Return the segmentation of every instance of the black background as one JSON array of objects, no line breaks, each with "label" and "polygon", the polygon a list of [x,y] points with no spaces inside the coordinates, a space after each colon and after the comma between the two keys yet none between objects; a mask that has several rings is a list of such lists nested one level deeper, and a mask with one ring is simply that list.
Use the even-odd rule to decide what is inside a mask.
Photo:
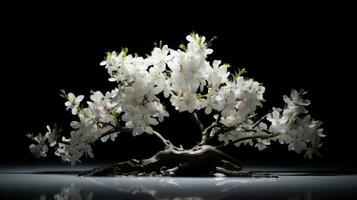
[{"label": "black background", "polygon": [[[208,60],[219,59],[237,68],[245,67],[248,71],[247,76],[255,78],[266,86],[265,107],[282,106],[282,94],[289,94],[291,88],[303,88],[309,91],[308,98],[312,100],[311,113],[314,118],[324,122],[323,126],[327,135],[322,152],[322,157],[310,162],[333,163],[352,163],[356,161],[356,132],[354,128],[354,117],[356,101],[354,83],[355,51],[352,14],[348,12],[347,6],[298,4],[290,5],[256,5],[252,6],[232,5],[214,5],[208,8],[185,3],[180,7],[176,4],[165,7],[148,7],[139,3],[128,5],[107,5],[103,7],[45,5],[31,7],[15,5],[8,8],[11,12],[3,13],[1,81],[1,139],[0,150],[1,162],[9,162],[15,160],[29,160],[35,162],[28,150],[29,141],[24,135],[29,132],[45,132],[45,125],[56,123],[67,127],[72,115],[65,111],[64,100],[58,95],[60,89],[87,95],[91,89],[105,91],[111,89],[114,85],[108,82],[106,71],[98,65],[104,58],[107,51],[115,50],[120,51],[120,47],[128,47],[130,53],[149,54],[154,43],[161,40],[172,48],[176,48],[181,42],[185,42],[185,36],[193,31],[210,38],[217,36],[212,47],[215,51]],[[121,135],[117,142],[96,145],[95,152],[96,158],[114,161],[135,157],[146,157],[151,155],[161,147],[155,138],[145,135],[134,138],[129,135]],[[183,114],[177,119],[166,120],[161,129],[165,129],[164,135],[178,145],[190,147],[200,138],[196,128]],[[275,145],[264,153],[252,148],[228,149],[235,157],[245,160],[303,162],[303,156],[288,152],[286,146]]]}]

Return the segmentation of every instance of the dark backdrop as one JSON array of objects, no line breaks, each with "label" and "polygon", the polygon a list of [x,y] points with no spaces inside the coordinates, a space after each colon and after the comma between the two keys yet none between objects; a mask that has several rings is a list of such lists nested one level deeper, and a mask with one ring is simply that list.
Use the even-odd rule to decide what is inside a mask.
[{"label": "dark backdrop", "polygon": [[[291,88],[303,88],[309,91],[308,96],[312,101],[311,116],[324,122],[323,128],[328,136],[322,150],[323,157],[311,162],[351,163],[355,161],[355,142],[357,138],[354,128],[355,98],[353,63],[354,48],[350,49],[353,45],[351,17],[343,8],[332,5],[287,5],[284,9],[276,7],[272,9],[264,6],[243,7],[231,5],[206,8],[189,6],[174,11],[172,6],[165,10],[159,7],[147,8],[145,12],[130,7],[126,11],[107,5],[107,13],[100,13],[96,10],[80,7],[52,6],[34,9],[12,7],[10,13],[3,15],[1,81],[1,105],[2,120],[0,153],[3,163],[14,160],[34,160],[28,150],[29,140],[23,136],[28,132],[44,132],[46,124],[58,123],[66,127],[72,116],[64,108],[64,100],[58,95],[60,89],[87,95],[91,89],[105,91],[114,86],[108,82],[106,71],[98,65],[103,59],[107,51],[118,50],[122,47],[128,47],[131,53],[138,52],[140,56],[151,52],[154,42],[161,41],[175,49],[184,39],[192,30],[209,38],[217,37],[213,44],[214,54],[208,59],[220,59],[236,68],[245,67],[248,71],[247,76],[255,78],[266,86],[266,107],[283,105],[282,95],[289,93]],[[134,138],[129,135],[121,135],[115,144],[96,145],[95,152],[97,158],[116,161],[133,157],[146,157],[160,149],[160,145],[155,139],[145,135]],[[302,161],[304,156],[288,152],[286,146],[274,145],[272,149],[262,152],[248,148],[230,149],[231,153],[240,159],[269,161],[282,160],[289,162]],[[175,139],[176,143],[188,148],[200,139],[196,128],[183,114],[176,120],[166,120],[164,126],[166,137]]]}]

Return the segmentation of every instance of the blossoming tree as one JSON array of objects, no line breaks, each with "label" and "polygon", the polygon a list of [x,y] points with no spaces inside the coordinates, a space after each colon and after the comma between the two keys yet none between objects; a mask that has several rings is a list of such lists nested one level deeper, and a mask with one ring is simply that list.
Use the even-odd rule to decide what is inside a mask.
[{"label": "blossoming tree", "polygon": [[[134,159],[90,171],[88,175],[106,175],[110,174],[127,175],[211,175],[218,173],[228,175],[241,175],[241,168],[236,160],[221,150],[227,146],[233,145],[237,147],[247,145],[264,151],[273,141],[287,146],[289,150],[299,153],[304,152],[306,157],[311,158],[318,150],[321,145],[321,138],[325,136],[320,122],[312,119],[306,108],[311,102],[303,99],[304,91],[292,90],[290,96],[283,95],[285,105],[280,108],[273,108],[271,112],[257,118],[256,109],[263,106],[265,87],[260,83],[244,76],[244,69],[231,74],[228,71],[229,65],[217,60],[210,62],[206,59],[213,51],[203,36],[193,33],[186,37],[188,45],[181,44],[178,50],[170,49],[167,45],[155,47],[146,58],[129,54],[127,49],[122,49],[121,53],[108,53],[106,59],[100,65],[105,67],[110,77],[109,81],[116,83],[114,89],[106,92],[94,91],[87,102],[83,104],[84,96],[62,91],[62,95],[66,100],[65,105],[76,118],[70,125],[72,129],[69,137],[64,137],[57,127],[52,128],[48,126],[46,134],[26,135],[36,143],[30,145],[29,149],[37,157],[46,157],[49,149],[54,148],[54,154],[69,162],[73,165],[80,160],[83,154],[93,158],[92,144],[99,142],[115,141],[118,135],[125,132],[130,132],[134,136],[145,134],[150,134],[160,139],[165,147],[151,158],[140,160]],[[185,149],[176,146],[153,128],[170,116],[162,103],[166,98],[178,112],[187,112],[192,114],[193,118],[201,128],[202,139],[193,149]],[[213,123],[206,127],[201,123],[197,111],[203,109],[206,116],[213,117]],[[221,144],[213,145],[211,140],[217,140]]]}]

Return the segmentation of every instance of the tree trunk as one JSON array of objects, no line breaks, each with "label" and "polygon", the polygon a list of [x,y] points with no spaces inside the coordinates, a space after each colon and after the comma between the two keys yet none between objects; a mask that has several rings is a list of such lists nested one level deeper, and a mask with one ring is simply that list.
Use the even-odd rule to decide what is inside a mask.
[{"label": "tree trunk", "polygon": [[220,151],[211,146],[205,145],[194,149],[188,150],[177,150],[170,148],[160,151],[151,158],[140,160],[132,159],[127,161],[114,164],[108,167],[100,167],[83,173],[82,175],[96,176],[117,175],[150,175],[173,176],[208,176],[218,172],[225,173],[220,171],[220,168],[231,171],[240,171],[241,169],[237,161]]},{"label": "tree trunk", "polygon": [[141,160],[132,159],[127,161],[114,164],[110,166],[97,168],[82,173],[81,175],[88,176],[114,176],[119,175],[150,176],[216,176],[218,175],[248,177],[256,176],[258,175],[251,172],[243,171],[236,160],[227,155],[221,151],[209,145],[203,145],[190,150],[177,150],[172,148],[168,148],[159,152],[150,158]]}]

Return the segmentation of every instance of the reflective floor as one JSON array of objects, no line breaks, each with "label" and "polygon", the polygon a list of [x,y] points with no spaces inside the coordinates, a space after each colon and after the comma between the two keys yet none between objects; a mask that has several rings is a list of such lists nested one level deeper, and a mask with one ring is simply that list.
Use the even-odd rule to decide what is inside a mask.
[{"label": "reflective floor", "polygon": [[292,200],[309,199],[357,199],[357,175],[351,174],[342,175],[327,173],[286,172],[271,172],[279,175],[279,178],[191,178],[123,177],[79,177],[75,175],[73,171],[54,168],[48,168],[47,171],[37,171],[30,167],[20,169],[0,170],[0,199],[39,199],[43,200],[50,199],[173,199],[177,200],[182,199],[287,199]]}]

